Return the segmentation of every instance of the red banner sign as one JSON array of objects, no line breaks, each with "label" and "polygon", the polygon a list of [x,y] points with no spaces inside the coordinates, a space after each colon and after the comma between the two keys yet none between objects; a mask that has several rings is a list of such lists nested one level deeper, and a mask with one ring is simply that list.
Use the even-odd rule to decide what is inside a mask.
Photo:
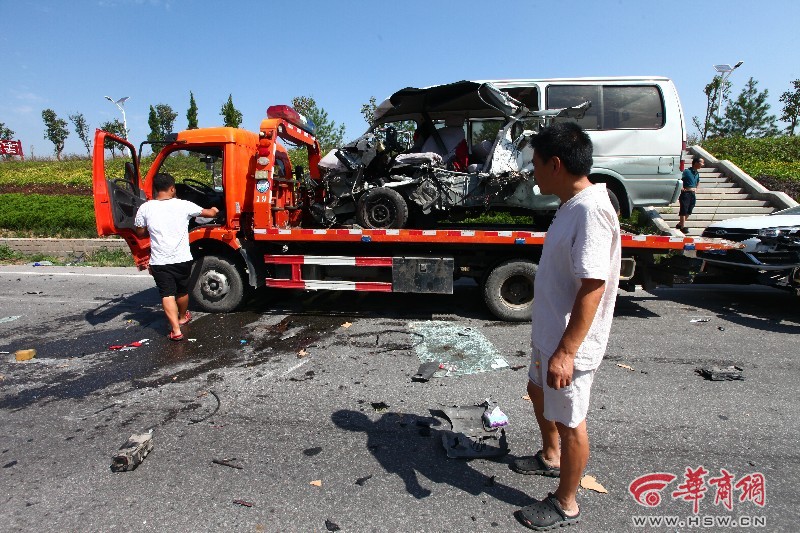
[{"label": "red banner sign", "polygon": [[23,157],[23,153],[21,141],[16,140],[10,140],[0,139],[0,155],[14,155],[18,156]]}]

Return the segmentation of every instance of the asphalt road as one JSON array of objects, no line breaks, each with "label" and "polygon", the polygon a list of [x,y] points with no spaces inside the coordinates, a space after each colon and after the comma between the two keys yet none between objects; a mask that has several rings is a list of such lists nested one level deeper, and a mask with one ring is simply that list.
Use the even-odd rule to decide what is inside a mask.
[{"label": "asphalt road", "polygon": [[[335,293],[260,292],[244,311],[226,315],[196,315],[185,332],[194,342],[170,343],[151,278],[132,269],[0,267],[0,352],[0,387],[0,531],[329,531],[523,531],[511,512],[556,488],[553,479],[513,474],[507,463],[539,448],[531,408],[525,398],[526,370],[505,369],[412,382],[421,346],[433,347],[436,335],[418,333],[430,321],[439,321],[462,337],[478,336],[512,367],[527,363],[529,325],[494,322],[474,287],[458,286],[454,296]],[[592,453],[587,470],[609,493],[580,490],[583,522],[570,531],[642,531],[632,520],[678,516],[684,526],[646,528],[651,531],[684,531],[715,517],[766,522],[760,531],[798,531],[797,481],[800,477],[798,398],[800,316],[796,296],[763,287],[703,286],[620,294],[606,360],[597,373],[588,420]],[[474,404],[493,398],[509,416],[509,454],[498,460],[448,460],[440,438],[447,423],[431,414],[442,406]],[[130,435],[153,429],[154,450],[134,472],[112,473],[111,456]],[[707,483],[723,469],[745,484],[763,475],[766,498],[763,507],[751,501],[760,493],[734,489],[731,511],[714,504],[715,486]],[[629,492],[629,484],[648,473],[669,473],[676,477],[661,493],[657,507],[640,506]],[[691,503],[678,496],[687,468],[709,470],[696,516]],[[697,375],[694,369],[712,364],[741,366],[745,380],[711,382]],[[36,347],[38,356],[30,362],[15,362],[14,350]],[[119,352],[108,347],[150,338],[142,347]],[[449,356],[471,358],[476,350],[455,347]],[[229,459],[241,469],[211,463],[213,459]]]}]

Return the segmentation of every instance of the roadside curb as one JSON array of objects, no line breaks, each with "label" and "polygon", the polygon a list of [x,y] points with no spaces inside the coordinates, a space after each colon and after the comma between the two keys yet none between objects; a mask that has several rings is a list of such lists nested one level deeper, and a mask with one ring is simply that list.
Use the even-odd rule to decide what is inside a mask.
[{"label": "roadside curb", "polygon": [[0,238],[0,246],[6,246],[12,250],[26,254],[42,254],[63,257],[77,254],[90,253],[102,250],[122,250],[129,254],[129,248],[126,242],[122,239],[103,238],[87,239],[28,238]]}]

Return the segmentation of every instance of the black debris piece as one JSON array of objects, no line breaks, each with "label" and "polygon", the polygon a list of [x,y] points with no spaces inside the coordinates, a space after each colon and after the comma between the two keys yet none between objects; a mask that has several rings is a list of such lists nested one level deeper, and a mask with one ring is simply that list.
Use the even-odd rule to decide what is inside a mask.
[{"label": "black debris piece", "polygon": [[528,368],[530,366],[528,365],[514,365],[510,367],[512,371],[513,370],[516,371],[522,369]]},{"label": "black debris piece", "polygon": [[367,476],[359,478],[354,483],[360,486],[364,486],[364,485],[367,481],[373,477],[372,475],[367,475]]},{"label": "black debris piece", "polygon": [[411,377],[412,381],[419,382],[426,382],[431,379],[437,370],[439,370],[439,362],[425,362],[420,365],[418,369],[416,374]]},{"label": "black debris piece", "polygon": [[742,367],[732,365],[727,367],[714,366],[698,368],[696,372],[707,380],[716,381],[744,380],[743,371]]},{"label": "black debris piece", "polygon": [[322,451],[322,447],[314,447],[303,450],[303,454],[309,457],[310,457],[314,456],[318,454]]},{"label": "black debris piece", "polygon": [[233,503],[241,506],[248,507],[253,507],[253,503],[245,500],[237,499],[238,500],[233,500],[232,504]]},{"label": "black debris piece", "polygon": [[491,475],[493,476],[487,478],[484,484],[488,487],[491,487],[495,485],[495,480],[496,476],[495,475]]},{"label": "black debris piece", "polygon": [[17,464],[18,462],[15,460],[13,460],[3,465],[3,468],[10,468]]},{"label": "black debris piece", "polygon": [[340,531],[341,529],[339,525],[328,519],[326,519],[325,522],[325,526],[328,532],[329,531],[333,532],[337,531]]},{"label": "black debris piece", "polygon": [[379,412],[387,410],[390,406],[384,402],[380,401],[382,402],[371,402],[371,405],[375,411]]},{"label": "black debris piece", "polygon": [[210,390],[208,392],[215,398],[216,404],[212,412],[200,418],[193,418],[189,420],[189,423],[192,424],[198,423],[206,420],[210,418],[216,414],[221,406],[221,402],[219,397],[214,391]]},{"label": "black debris piece", "polygon": [[243,467],[239,465],[234,464],[231,462],[236,460],[234,457],[229,459],[212,459],[212,463],[232,468],[237,469],[243,469]]}]

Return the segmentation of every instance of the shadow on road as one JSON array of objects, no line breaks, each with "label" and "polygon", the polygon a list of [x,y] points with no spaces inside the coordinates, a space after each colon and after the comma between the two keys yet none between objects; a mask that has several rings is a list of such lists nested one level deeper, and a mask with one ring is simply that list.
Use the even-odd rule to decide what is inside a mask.
[{"label": "shadow on road", "polygon": [[431,495],[432,491],[421,483],[418,475],[424,476],[432,485],[447,484],[475,496],[485,494],[512,505],[521,507],[530,503],[532,498],[520,490],[502,484],[476,470],[468,461],[448,458],[441,444],[441,432],[433,428],[442,422],[432,417],[422,417],[413,414],[387,413],[374,422],[362,412],[350,410],[340,410],[332,413],[331,420],[341,429],[365,434],[367,448],[386,471],[396,475],[402,479],[409,494],[418,499],[422,499]]}]

